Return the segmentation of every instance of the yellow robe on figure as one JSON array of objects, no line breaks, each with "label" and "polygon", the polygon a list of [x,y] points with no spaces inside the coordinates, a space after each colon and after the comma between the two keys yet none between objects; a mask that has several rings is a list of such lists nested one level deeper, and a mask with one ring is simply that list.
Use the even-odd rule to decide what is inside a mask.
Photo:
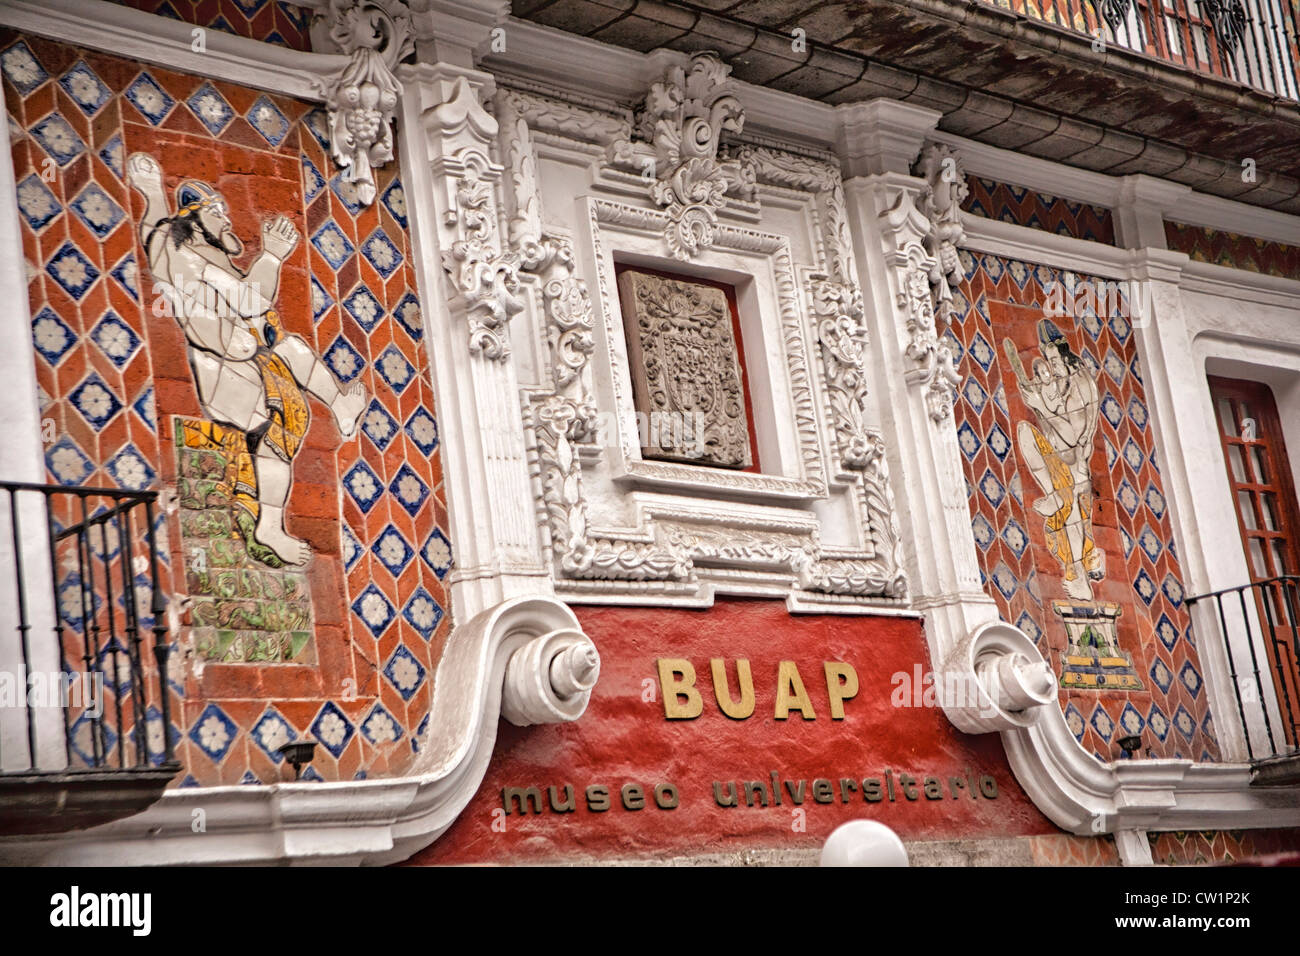
[{"label": "yellow robe on figure", "polygon": [[[1073,511],[1076,497],[1073,493],[1075,481],[1069,467],[1037,427],[1030,423],[1029,429],[1051,477],[1052,485],[1061,504],[1055,512],[1047,516],[1045,522],[1049,547],[1064,566],[1066,580],[1074,580],[1077,576],[1074,566],[1075,558],[1065,529]],[[1093,571],[1100,567],[1100,558],[1093,541],[1091,518],[1092,494],[1084,493],[1077,496],[1080,513],[1077,520],[1083,523],[1083,543],[1081,561],[1086,570]]]},{"label": "yellow robe on figure", "polygon": [[[253,358],[261,373],[270,420],[260,440],[286,462],[291,462],[305,438],[310,419],[306,398],[284,360],[270,350],[266,329],[272,329],[276,338],[284,334],[278,313],[272,310],[264,314],[265,326],[250,323],[249,331],[257,338],[260,347]],[[260,512],[255,468],[245,432],[205,420],[183,420],[185,447],[220,450],[227,463],[221,489],[256,521]]]}]

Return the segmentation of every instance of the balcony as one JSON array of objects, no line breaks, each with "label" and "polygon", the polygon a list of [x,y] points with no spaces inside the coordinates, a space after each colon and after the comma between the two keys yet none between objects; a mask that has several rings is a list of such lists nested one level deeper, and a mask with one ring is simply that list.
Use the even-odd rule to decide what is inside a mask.
[{"label": "balcony", "polygon": [[1261,786],[1300,784],[1300,575],[1287,575],[1186,599],[1189,606],[1202,615],[1196,622],[1202,633],[1218,631],[1224,649],[1248,759],[1252,765],[1252,785]]},{"label": "balcony", "polygon": [[1050,0],[980,0],[985,3],[1040,22],[1053,24],[1190,70],[1230,79],[1256,90],[1293,100],[1300,99],[1297,65],[1300,61],[1296,7],[1287,0]]},{"label": "balcony", "polygon": [[[532,24],[643,52],[662,47],[688,52],[710,49],[719,52],[743,81],[835,105],[884,97],[939,111],[939,130],[1016,152],[1110,175],[1144,174],[1177,182],[1203,192],[1287,213],[1300,214],[1300,83],[1296,0],[1095,0],[999,0],[858,0],[831,4],[814,0],[513,0],[512,13],[525,37]],[[527,76],[564,87],[567,81],[562,65],[529,63]],[[488,68],[511,73],[513,53],[484,59]]]},{"label": "balcony", "polygon": [[137,813],[158,799],[180,768],[174,756],[167,675],[166,603],[160,583],[160,559],[156,536],[157,492],[0,482],[0,749],[0,835],[51,833],[85,828]]}]

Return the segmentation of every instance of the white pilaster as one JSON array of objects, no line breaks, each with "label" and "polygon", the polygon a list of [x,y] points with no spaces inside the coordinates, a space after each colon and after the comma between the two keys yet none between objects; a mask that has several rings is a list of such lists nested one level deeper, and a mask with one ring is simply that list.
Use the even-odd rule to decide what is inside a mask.
[{"label": "white pilaster", "polygon": [[492,19],[484,15],[453,34],[439,33],[435,47],[455,62],[421,63],[400,69],[403,86],[400,149],[434,382],[451,535],[457,564],[450,576],[454,613],[459,622],[514,596],[554,594],[540,551],[515,368],[510,347],[510,320],[520,309],[517,266],[501,233],[500,183],[503,170],[492,153],[498,123],[482,106],[495,89],[490,75],[463,66],[477,40],[486,43]]},{"label": "white pilaster", "polygon": [[938,357],[919,358],[917,346],[918,321],[924,334],[935,335],[933,314],[921,316],[912,308],[918,289],[909,289],[908,275],[918,272],[924,278],[933,264],[922,245],[930,223],[915,207],[926,182],[910,174],[910,166],[940,114],[881,99],[841,110],[844,124],[838,147],[844,169],[859,173],[844,183],[860,285],[864,291],[875,396],[892,474],[907,476],[895,489],[911,604],[926,613],[926,633],[934,666],[939,669],[963,640],[983,624],[998,620],[996,604],[982,589],[951,405],[941,416],[943,381],[923,370]]},{"label": "white pilaster", "polygon": [[[1191,597],[1250,581],[1242,547],[1206,377],[1205,360],[1198,356],[1184,311],[1180,283],[1189,257],[1164,249],[1163,226],[1157,238],[1141,223],[1154,215],[1136,203],[1122,227],[1128,235],[1157,239],[1161,246],[1135,249],[1130,295],[1139,361],[1182,572],[1184,592]],[[1260,639],[1252,647],[1245,634],[1263,635],[1252,604],[1248,601],[1244,620],[1240,605],[1226,604],[1222,622],[1213,599],[1192,606],[1193,625],[1223,759],[1244,760],[1248,755],[1244,737],[1247,727],[1256,742],[1266,740],[1265,707],[1276,731],[1279,714],[1271,681],[1266,681],[1261,701],[1249,662],[1268,659]]]},{"label": "white pilaster", "polygon": [[[29,674],[57,675],[62,667],[55,634],[56,612],[52,590],[46,514],[40,493],[24,492],[17,496],[18,535],[14,533],[9,495],[0,493],[0,608],[6,609],[4,629],[0,629],[0,679],[10,682],[19,705],[0,707],[0,770],[18,770],[33,765],[58,771],[66,765],[62,716],[56,700],[47,700],[30,711],[25,705]],[[43,484],[46,480],[42,440],[43,433],[34,364],[31,317],[12,157],[8,149],[0,149],[0,300],[7,304],[0,325],[0,376],[6,384],[6,399],[0,405],[0,480]],[[20,556],[29,629],[25,654],[18,628],[18,583],[15,573]],[[28,718],[35,720],[37,752],[33,761],[28,739]],[[20,543],[20,553],[15,553],[15,537]]]}]

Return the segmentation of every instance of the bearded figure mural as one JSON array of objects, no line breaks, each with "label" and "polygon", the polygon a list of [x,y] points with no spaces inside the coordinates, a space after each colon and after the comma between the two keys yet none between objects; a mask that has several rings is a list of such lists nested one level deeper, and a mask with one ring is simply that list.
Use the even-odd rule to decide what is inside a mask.
[{"label": "bearded figure mural", "polygon": [[1092,581],[1105,577],[1104,554],[1094,546],[1092,522],[1093,494],[1090,466],[1099,410],[1099,395],[1095,380],[1080,358],[1073,352],[1059,328],[1045,318],[1038,323],[1039,358],[1034,360],[1032,377],[1027,375],[1014,345],[1008,339],[1004,345],[1024,402],[1036,415],[1037,425],[1022,420],[1016,428],[1020,453],[1044,495],[1032,503],[1034,510],[1044,517],[1049,546],[1064,568],[1064,587],[1069,597],[1086,600],[1093,599]]},{"label": "bearded figure mural", "polygon": [[1090,469],[1100,409],[1100,396],[1094,372],[1071,347],[1063,331],[1048,317],[1037,321],[1038,357],[1032,361],[1032,374],[1027,374],[1014,341],[1005,338],[1004,349],[1022,400],[1034,415],[1035,421],[1021,420],[1015,429],[1020,456],[1042,493],[1030,506],[1043,518],[1047,547],[1062,567],[1062,586],[1069,600],[1051,602],[1064,627],[1067,639],[1060,679],[1062,686],[1085,689],[1139,689],[1143,686],[1128,654],[1119,648],[1116,623],[1123,610],[1118,603],[1096,600],[1095,588],[1106,578],[1105,552],[1095,544],[1093,521],[1097,498]]},{"label": "bearded figure mural", "polygon": [[245,250],[233,229],[225,199],[211,184],[195,180],[182,181],[175,191],[175,208],[170,207],[163,186],[163,171],[154,158],[138,152],[127,159],[127,180],[143,197],[147,206],[138,226],[148,267],[188,340],[190,364],[206,422],[183,421],[185,445],[219,447],[230,468],[235,523],[245,540],[249,554],[271,567],[302,567],[311,556],[309,545],[286,532],[284,516],[292,481],[292,464],[310,425],[309,394],[329,408],[344,439],[352,437],[368,399],[359,383],[344,387],[302,337],[287,332],[275,307],[282,265],[300,240],[296,227],[283,215],[265,221],[261,228],[261,250],[244,272],[232,260]]}]

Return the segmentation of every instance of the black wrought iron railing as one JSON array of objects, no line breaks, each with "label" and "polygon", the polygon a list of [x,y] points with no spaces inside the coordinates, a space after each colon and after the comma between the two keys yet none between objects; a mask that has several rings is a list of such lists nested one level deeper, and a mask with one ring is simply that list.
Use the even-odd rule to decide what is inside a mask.
[{"label": "black wrought iron railing", "polygon": [[160,579],[157,492],[0,482],[0,677],[10,684],[9,706],[0,708],[0,782],[7,778],[117,771],[164,771],[177,769],[167,688],[168,656],[166,602]]},{"label": "black wrought iron railing", "polygon": [[1221,632],[1249,759],[1254,761],[1300,752],[1300,575],[1287,575],[1187,598],[1187,604],[1210,606]]},{"label": "black wrought iron railing", "polygon": [[1173,63],[1185,69],[1226,77],[1258,90],[1294,100],[1300,99],[1300,13],[1294,0],[982,0],[1027,17],[1061,26],[1106,42]]}]

